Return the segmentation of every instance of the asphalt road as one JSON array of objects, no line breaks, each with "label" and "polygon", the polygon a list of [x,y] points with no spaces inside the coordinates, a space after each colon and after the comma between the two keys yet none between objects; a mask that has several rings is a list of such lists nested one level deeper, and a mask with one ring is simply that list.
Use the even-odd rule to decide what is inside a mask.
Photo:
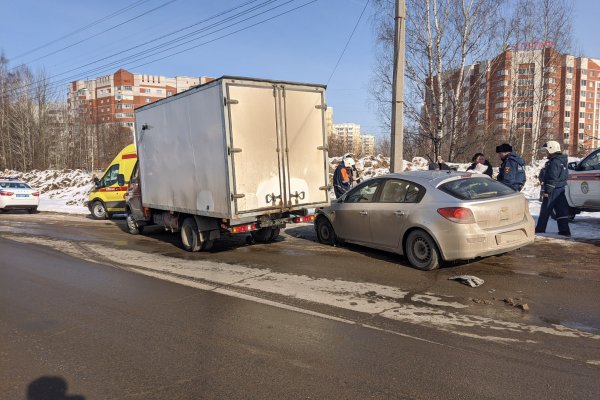
[{"label": "asphalt road", "polygon": [[[451,267],[432,274],[412,270],[390,255],[358,248],[323,248],[312,241],[310,227],[290,228],[277,244],[247,246],[242,239],[220,242],[210,254],[181,253],[170,236],[158,232],[147,237],[132,237],[123,232],[120,221],[96,222],[79,217],[4,215],[0,225],[0,397],[42,399],[41,393],[67,393],[55,399],[85,399],[311,398],[362,399],[366,398],[425,399],[599,398],[600,342],[598,335],[598,265],[568,269],[578,257],[597,256],[595,244],[572,244],[561,249],[564,262],[549,268],[546,260],[555,244],[542,242],[511,255]],[[167,271],[161,279],[142,275],[125,258],[130,250],[175,260],[181,280],[186,261],[201,268],[207,260],[238,268],[270,268],[272,284],[276,287],[278,274],[324,279],[334,291],[334,278],[353,282],[400,287],[412,293],[436,293],[472,306],[464,310],[467,319],[478,321],[485,316],[505,325],[494,326],[491,319],[473,331],[459,333],[431,324],[350,310],[317,300],[303,301],[302,293],[243,291],[231,283],[212,290],[200,286],[219,278],[194,277],[184,285],[162,279],[174,277]],[[480,274],[494,291],[477,292],[445,278],[456,272]],[[537,313],[525,315],[500,299],[506,295],[523,296]],[[564,336],[544,331],[568,319],[577,329]],[[510,340],[490,341],[490,330],[500,332],[500,326],[516,336]],[[78,251],[57,251],[61,242]],[[441,305],[440,316],[453,314]],[[153,262],[139,258],[147,269]]]}]

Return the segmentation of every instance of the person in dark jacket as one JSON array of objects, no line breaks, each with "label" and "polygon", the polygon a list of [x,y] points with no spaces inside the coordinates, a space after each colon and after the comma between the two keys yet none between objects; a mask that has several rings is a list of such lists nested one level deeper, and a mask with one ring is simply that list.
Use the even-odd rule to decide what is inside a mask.
[{"label": "person in dark jacket", "polygon": [[513,150],[511,145],[505,143],[496,147],[496,152],[502,161],[497,178],[496,179],[510,187],[517,192],[521,191],[526,181],[525,168],[525,163],[522,158],[512,151]]},{"label": "person in dark jacket", "polygon": [[487,175],[491,178],[493,174],[493,168],[489,162],[482,153],[476,153],[472,158],[472,163],[467,169],[467,171],[472,170],[478,172],[483,173]]},{"label": "person in dark jacket", "polygon": [[537,224],[535,230],[536,233],[545,233],[548,220],[553,209],[555,211],[559,233],[559,235],[567,236],[571,236],[569,225],[569,206],[565,194],[565,189],[568,177],[568,160],[567,156],[561,153],[560,144],[555,141],[549,141],[543,145],[542,149],[548,151],[548,160],[545,165],[542,176],[543,182],[543,199]]},{"label": "person in dark jacket", "polygon": [[345,154],[340,162],[334,171],[333,180],[334,191],[336,198],[339,198],[345,193],[352,187],[353,178],[353,174],[352,170],[355,164],[354,160],[350,154]]}]

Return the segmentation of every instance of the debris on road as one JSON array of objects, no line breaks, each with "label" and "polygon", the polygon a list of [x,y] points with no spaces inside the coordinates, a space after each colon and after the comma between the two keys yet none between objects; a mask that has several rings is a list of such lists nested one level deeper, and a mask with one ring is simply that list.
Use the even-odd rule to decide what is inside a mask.
[{"label": "debris on road", "polygon": [[471,287],[477,287],[483,284],[484,280],[475,276],[469,275],[457,275],[455,276],[449,277],[448,280],[455,280],[460,282]]},{"label": "debris on road", "polygon": [[507,299],[503,299],[503,303],[504,302],[507,304],[516,308],[518,308],[524,311],[529,311],[529,307],[527,303],[521,303],[517,302],[521,299],[517,299],[507,298]]}]

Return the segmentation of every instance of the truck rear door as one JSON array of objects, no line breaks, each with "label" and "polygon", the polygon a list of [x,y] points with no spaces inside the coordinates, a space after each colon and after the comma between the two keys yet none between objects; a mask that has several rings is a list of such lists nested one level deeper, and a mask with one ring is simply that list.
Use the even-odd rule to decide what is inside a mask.
[{"label": "truck rear door", "polygon": [[322,88],[296,88],[288,86],[280,90],[284,129],[283,133],[286,158],[286,174],[285,179],[286,191],[286,203],[287,207],[306,206],[327,203],[328,195],[326,188],[328,180],[325,146],[326,141],[324,123],[324,115],[326,107],[324,103],[324,94]]},{"label": "truck rear door", "polygon": [[232,161],[233,184],[232,193],[235,205],[235,214],[241,214],[267,210],[280,209],[283,205],[283,181],[281,161],[279,155],[280,144],[278,138],[279,127],[277,115],[277,96],[273,85],[266,85],[259,82],[226,83],[226,92],[229,115],[230,144],[229,149]]}]

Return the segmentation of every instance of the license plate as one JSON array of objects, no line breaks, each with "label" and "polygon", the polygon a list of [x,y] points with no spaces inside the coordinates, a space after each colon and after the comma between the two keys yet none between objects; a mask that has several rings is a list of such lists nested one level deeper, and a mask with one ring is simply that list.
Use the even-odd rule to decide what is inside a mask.
[{"label": "license plate", "polygon": [[29,197],[29,195],[27,194],[16,194],[16,197]]},{"label": "license plate", "polygon": [[508,244],[510,243],[517,242],[522,240],[526,237],[525,233],[521,230],[515,230],[517,231],[513,231],[497,235],[496,236],[496,240],[498,245]]}]

